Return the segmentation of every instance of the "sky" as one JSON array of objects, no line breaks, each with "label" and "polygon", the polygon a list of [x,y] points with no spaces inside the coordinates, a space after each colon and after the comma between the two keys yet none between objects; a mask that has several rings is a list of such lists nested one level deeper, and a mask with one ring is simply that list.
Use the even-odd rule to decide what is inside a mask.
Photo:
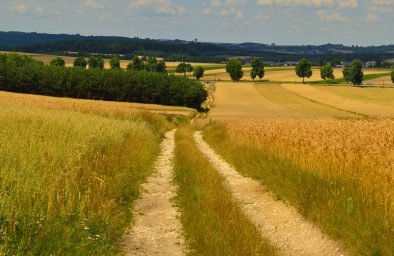
[{"label": "sky", "polygon": [[394,0],[236,0],[209,0],[191,1],[169,0],[30,0],[0,0],[0,31],[13,31],[59,33],[90,35],[108,35],[147,38],[162,39],[175,39],[192,40],[196,39],[207,42],[227,42],[232,43],[251,42],[287,45],[313,45],[329,43],[352,45],[379,45],[394,44]]}]

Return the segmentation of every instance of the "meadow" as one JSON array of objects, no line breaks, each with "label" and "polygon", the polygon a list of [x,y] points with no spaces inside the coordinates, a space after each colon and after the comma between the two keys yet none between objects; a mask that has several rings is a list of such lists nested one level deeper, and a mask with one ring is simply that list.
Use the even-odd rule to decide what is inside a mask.
[{"label": "meadow", "polygon": [[[140,185],[152,171],[152,166],[159,151],[159,145],[163,133],[174,127],[176,120],[186,118],[181,115],[169,117],[148,112],[145,108],[156,108],[152,105],[147,106],[128,104],[53,98],[49,97],[0,93],[0,152],[0,254],[9,255],[113,255],[121,252],[119,242],[131,221],[131,205],[140,193]],[[172,112],[170,107],[157,106],[157,111],[168,110]],[[187,110],[174,108],[174,113]]]}]

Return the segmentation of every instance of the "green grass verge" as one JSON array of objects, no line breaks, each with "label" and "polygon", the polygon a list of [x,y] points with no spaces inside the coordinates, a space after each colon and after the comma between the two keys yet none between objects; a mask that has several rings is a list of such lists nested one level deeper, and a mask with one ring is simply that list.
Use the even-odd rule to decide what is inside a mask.
[{"label": "green grass verge", "polygon": [[360,195],[364,193],[354,181],[337,178],[323,178],[296,166],[290,161],[267,152],[263,147],[237,140],[232,140],[227,134],[224,126],[217,124],[211,124],[204,130],[204,137],[211,146],[239,171],[244,175],[260,181],[270,188],[280,199],[284,199],[297,208],[303,216],[315,223],[331,236],[343,242],[353,255],[394,255],[394,230],[390,230],[384,221],[385,217],[373,203],[360,201]]},{"label": "green grass verge", "polygon": [[[346,83],[346,80],[343,78],[337,78],[339,79],[329,80],[325,80],[313,82],[307,82],[310,84],[342,84]],[[364,77],[363,81],[366,81],[379,78],[380,78],[391,75],[389,74],[391,73],[382,73],[378,74],[368,74],[364,75]]]},{"label": "green grass verge", "polygon": [[223,179],[211,166],[207,159],[200,153],[195,144],[192,136],[193,130],[189,127],[184,126],[180,128],[176,136],[177,145],[175,166],[176,174],[175,180],[179,187],[178,194],[176,200],[181,211],[181,220],[184,228],[187,241],[191,250],[189,255],[276,255],[275,250],[267,241],[262,238],[260,233],[257,229],[242,212],[237,202],[234,201],[230,192],[223,183]]}]

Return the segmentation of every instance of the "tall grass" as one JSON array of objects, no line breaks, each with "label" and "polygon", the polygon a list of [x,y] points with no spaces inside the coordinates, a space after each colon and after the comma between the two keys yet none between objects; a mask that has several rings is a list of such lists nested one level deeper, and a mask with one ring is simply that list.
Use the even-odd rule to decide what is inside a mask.
[{"label": "tall grass", "polygon": [[274,191],[278,197],[287,200],[293,205],[307,218],[316,223],[331,236],[340,240],[356,255],[394,255],[394,174],[393,170],[394,146],[394,122],[390,120],[375,120],[371,121],[359,120],[292,120],[238,121],[234,120],[226,123],[212,123],[205,130],[205,138],[213,148],[245,175],[260,180]]},{"label": "tall grass", "polygon": [[182,127],[178,132],[176,138],[177,145],[175,166],[176,174],[175,180],[179,186],[178,194],[176,199],[181,211],[181,220],[183,224],[190,250],[190,255],[276,255],[275,250],[267,241],[262,238],[260,233],[257,229],[242,212],[237,202],[235,202],[226,186],[223,184],[224,180],[213,168],[208,161],[199,151],[193,141],[192,132],[191,128]]},{"label": "tall grass", "polygon": [[130,205],[138,195],[139,185],[150,173],[156,156],[159,150],[160,128],[153,126],[164,124],[166,120],[154,122],[146,121],[142,115],[133,119],[100,116],[96,114],[86,114],[78,112],[13,105],[0,104],[0,254],[4,255],[111,255],[119,252],[118,241],[131,219]]}]

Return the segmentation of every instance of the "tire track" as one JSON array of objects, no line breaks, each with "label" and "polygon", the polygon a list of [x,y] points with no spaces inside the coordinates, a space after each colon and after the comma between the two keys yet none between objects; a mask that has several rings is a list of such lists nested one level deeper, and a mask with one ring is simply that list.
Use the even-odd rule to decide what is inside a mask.
[{"label": "tire track", "polygon": [[241,175],[218,155],[210,147],[203,139],[201,132],[195,132],[194,137],[199,149],[207,158],[212,165],[216,169],[224,176],[227,183],[235,198],[240,202],[243,209],[246,214],[258,227],[264,237],[268,238],[275,247],[279,248],[280,254],[294,256],[337,256],[346,255],[346,253],[342,252],[338,243],[330,239],[317,228],[307,221],[293,208],[280,201],[275,200],[267,188],[257,181],[245,177]]},{"label": "tire track", "polygon": [[134,224],[130,233],[126,234],[123,244],[126,255],[184,255],[186,251],[185,242],[181,235],[182,228],[178,217],[179,213],[177,209],[171,202],[176,193],[176,186],[172,184],[173,176],[173,163],[175,144],[175,130],[166,133],[165,138],[161,144],[161,152],[155,164],[155,172],[142,187],[144,191],[141,198],[136,202],[134,212]]}]

